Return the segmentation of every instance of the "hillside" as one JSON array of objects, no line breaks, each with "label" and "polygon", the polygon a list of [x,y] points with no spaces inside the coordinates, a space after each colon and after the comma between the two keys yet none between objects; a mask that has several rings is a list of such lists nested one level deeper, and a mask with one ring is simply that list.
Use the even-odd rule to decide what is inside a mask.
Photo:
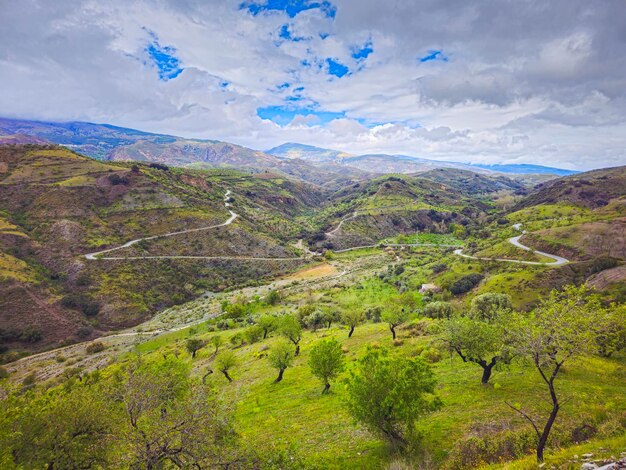
[{"label": "hillside", "polygon": [[[296,216],[319,204],[325,196],[315,187],[273,175],[254,176],[230,171],[194,171],[156,166],[98,162],[59,147],[11,146],[0,148],[0,246],[1,254],[0,311],[4,345],[40,348],[63,339],[93,336],[100,331],[132,324],[150,317],[158,309],[193,298],[208,290],[217,290],[288,271],[304,263],[288,242],[299,236],[302,228],[293,221]],[[292,260],[228,260],[153,259],[142,261],[87,261],[83,254],[119,245],[136,238],[210,226],[224,222],[229,216],[223,201],[224,195],[231,187],[234,193],[229,200],[240,216],[232,226],[153,240],[116,253],[126,256],[185,255],[235,257],[296,258]],[[33,341],[25,337],[32,332]]]},{"label": "hillside", "polygon": [[[65,146],[80,153],[97,159],[119,161],[130,160],[160,163],[177,166],[198,166],[202,168],[231,168],[250,171],[255,173],[269,170],[316,184],[337,187],[361,179],[364,175],[356,169],[347,167],[331,166],[324,168],[318,168],[301,160],[284,160],[268,154],[230,143],[213,140],[189,139],[169,135],[157,134],[103,124],[80,122],[57,123],[6,119],[0,117],[0,136],[22,136],[15,143],[34,143],[49,142]],[[12,143],[8,137],[3,137],[8,143]],[[24,142],[25,138],[38,140]]]}]

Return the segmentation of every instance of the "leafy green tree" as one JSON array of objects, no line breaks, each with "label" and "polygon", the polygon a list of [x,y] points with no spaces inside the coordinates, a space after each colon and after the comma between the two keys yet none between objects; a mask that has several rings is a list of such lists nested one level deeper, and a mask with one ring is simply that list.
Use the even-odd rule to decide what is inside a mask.
[{"label": "leafy green tree", "polygon": [[598,353],[603,357],[609,357],[618,352],[626,348],[626,305],[619,305],[613,304],[600,312],[601,320],[597,325],[596,341],[598,349]]},{"label": "leafy green tree", "polygon": [[221,371],[228,381],[232,382],[233,380],[229,374],[229,370],[236,366],[238,363],[237,357],[232,350],[225,350],[217,356],[215,360],[215,364],[218,370]]},{"label": "leafy green tree", "polygon": [[[106,400],[106,392],[98,385],[85,385],[70,381],[63,388],[33,397],[24,396],[4,402],[3,405],[13,404],[13,411],[3,409],[3,413],[12,418],[13,422],[5,428],[15,430],[1,446],[10,451],[12,463],[18,468],[84,468],[105,467],[110,464],[110,455],[115,439],[115,434],[121,423],[119,409]],[[12,412],[17,415],[11,417]]]},{"label": "leafy green tree", "polygon": [[396,331],[394,329],[409,319],[409,311],[399,305],[393,305],[388,308],[384,310],[381,316],[382,321],[386,322],[389,326],[392,336],[395,341],[396,338]]},{"label": "leafy green tree", "polygon": [[349,331],[348,335],[349,339],[353,334],[356,327],[357,326],[363,323],[365,316],[363,310],[357,307],[347,307],[341,314],[341,321],[349,327]]},{"label": "leafy green tree", "polygon": [[215,348],[213,355],[215,355],[218,353],[219,347],[223,345],[223,338],[219,335],[214,335],[209,339],[209,343]]},{"label": "leafy green tree", "polygon": [[270,291],[269,291],[265,298],[265,302],[269,305],[273,306],[279,303],[281,299],[281,297],[280,293],[276,290],[272,290]]},{"label": "leafy green tree", "polygon": [[323,394],[327,393],[330,388],[330,381],[336,378],[343,369],[344,365],[344,358],[341,344],[335,339],[324,339],[316,343],[311,349],[309,356],[309,365],[313,374],[321,380],[324,385]]},{"label": "leafy green tree", "polygon": [[114,463],[113,468],[135,468],[156,469],[171,466],[179,468],[212,468],[234,462],[237,447],[231,412],[219,398],[214,389],[196,384],[190,377],[190,365],[180,360],[169,357],[164,361],[147,363],[139,362],[132,364],[121,378],[115,392],[117,402],[121,404],[125,415],[125,426],[119,431],[119,437],[124,447],[118,454],[119,461]]},{"label": "leafy green tree", "polygon": [[264,314],[260,316],[257,320],[257,324],[263,331],[263,339],[266,339],[269,334],[277,329],[279,323],[277,317],[273,315]]},{"label": "leafy green tree", "polygon": [[293,364],[294,356],[294,352],[291,346],[286,342],[279,342],[269,350],[268,358],[271,366],[280,372],[275,380],[275,383],[280,382],[283,378],[284,371]]},{"label": "leafy green tree", "polygon": [[255,324],[250,326],[245,330],[244,335],[246,340],[248,344],[253,344],[261,340],[263,336],[263,329]]},{"label": "leafy green tree", "polygon": [[280,320],[280,325],[279,330],[281,335],[282,335],[294,344],[295,348],[295,356],[298,356],[300,351],[300,343],[302,336],[302,327],[299,321],[292,315],[284,315]]},{"label": "leafy green tree", "polygon": [[537,419],[525,412],[518,406],[508,405],[524,417],[532,426],[537,436],[536,454],[538,462],[543,462],[545,447],[558,414],[563,404],[556,386],[556,381],[564,364],[579,356],[598,352],[597,333],[603,322],[602,307],[598,297],[590,294],[584,285],[580,287],[568,286],[562,291],[553,290],[530,315],[515,314],[507,320],[509,326],[508,330],[518,354],[529,357],[538,372],[538,377],[547,387],[552,408],[544,424],[540,424]]},{"label": "leafy green tree", "polygon": [[323,316],[323,320],[327,328],[330,329],[332,325],[332,323],[338,320],[339,319],[339,315],[337,311],[333,309],[329,308],[324,308],[322,311]]},{"label": "leafy green tree", "polygon": [[436,380],[430,366],[420,357],[413,358],[393,355],[386,349],[376,349],[369,347],[362,358],[358,360],[347,382],[347,406],[350,413],[372,431],[380,435],[395,447],[404,448],[415,435],[415,424],[419,418],[441,406],[441,402],[435,395]]},{"label": "leafy green tree", "polygon": [[500,325],[496,325],[465,317],[458,317],[447,320],[444,330],[444,338],[451,349],[456,352],[463,361],[474,363],[480,366],[483,371],[481,382],[485,386],[489,381],[493,370],[496,365],[502,363],[509,363],[511,359],[510,347]]},{"label": "leafy green tree", "polygon": [[429,318],[441,319],[450,318],[454,314],[454,310],[452,306],[449,302],[441,301],[435,301],[427,304],[423,307],[422,311],[423,315]]},{"label": "leafy green tree", "polygon": [[189,338],[186,342],[186,348],[188,351],[192,356],[192,358],[195,358],[198,351],[206,345],[205,341],[202,340],[198,338]]},{"label": "leafy green tree", "polygon": [[477,296],[472,299],[469,316],[475,319],[490,322],[498,318],[501,314],[501,312],[507,311],[512,309],[512,303],[510,295],[499,293],[486,293]]}]

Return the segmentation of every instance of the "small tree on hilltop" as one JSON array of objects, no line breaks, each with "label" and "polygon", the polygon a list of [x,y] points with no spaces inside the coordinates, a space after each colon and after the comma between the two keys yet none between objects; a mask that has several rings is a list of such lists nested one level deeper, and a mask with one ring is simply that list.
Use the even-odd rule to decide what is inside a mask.
[{"label": "small tree on hilltop", "polygon": [[197,352],[207,344],[202,340],[198,338],[191,338],[186,341],[186,348],[191,355],[193,360],[196,356]]},{"label": "small tree on hilltop", "polygon": [[544,451],[552,428],[562,405],[561,397],[556,387],[555,382],[565,363],[578,356],[597,352],[597,331],[603,327],[605,319],[598,297],[589,293],[584,285],[580,287],[568,286],[562,292],[554,291],[529,315],[518,314],[507,323],[511,326],[508,329],[518,353],[529,358],[539,373],[537,377],[547,385],[552,408],[543,426],[529,414],[521,410],[518,406],[508,405],[523,416],[532,426],[537,436],[536,456],[539,463],[544,460]]},{"label": "small tree on hilltop", "polygon": [[284,371],[293,364],[294,356],[294,352],[290,344],[286,342],[278,342],[270,351],[268,357],[271,366],[280,372],[275,380],[275,383],[280,382],[283,378]]},{"label": "small tree on hilltop", "polygon": [[395,447],[404,448],[415,435],[415,424],[420,417],[439,408],[442,404],[434,394],[436,382],[433,372],[427,363],[420,357],[413,358],[391,355],[387,349],[374,349],[370,347],[362,358],[358,360],[356,366],[351,372],[347,384],[347,393],[346,402],[350,413],[372,431],[380,435]]},{"label": "small tree on hilltop", "polygon": [[279,330],[282,335],[294,344],[295,348],[295,356],[298,356],[300,351],[300,343],[302,336],[302,327],[300,323],[294,316],[290,315],[284,315],[280,321],[280,325]]},{"label": "small tree on hilltop", "polygon": [[233,381],[229,374],[229,370],[236,366],[238,362],[237,358],[233,351],[229,350],[225,350],[216,357],[215,362],[217,369],[223,373],[223,374],[229,382]]},{"label": "small tree on hilltop", "polygon": [[323,394],[327,393],[330,388],[330,381],[338,376],[343,369],[344,365],[344,359],[341,344],[335,339],[326,339],[318,342],[312,347],[309,356],[309,365],[313,374],[321,380],[324,384]]}]

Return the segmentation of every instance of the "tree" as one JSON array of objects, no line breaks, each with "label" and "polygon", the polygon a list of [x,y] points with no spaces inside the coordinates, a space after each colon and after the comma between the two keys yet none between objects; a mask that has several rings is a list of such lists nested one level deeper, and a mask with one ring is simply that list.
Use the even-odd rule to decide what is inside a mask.
[{"label": "tree", "polygon": [[197,351],[204,347],[206,344],[204,341],[198,338],[189,338],[186,342],[186,348],[191,355],[193,360],[196,357]]},{"label": "tree", "polygon": [[369,347],[363,357],[358,360],[348,379],[346,403],[350,413],[372,431],[379,434],[395,447],[404,448],[413,436],[418,418],[440,407],[441,402],[434,394],[436,382],[433,372],[427,363],[420,357],[413,358],[391,355],[387,349],[376,349]]},{"label": "tree", "polygon": [[300,343],[302,336],[302,327],[300,323],[294,316],[290,315],[285,315],[281,318],[279,330],[282,335],[294,344],[295,348],[295,356],[298,356],[300,351]]},{"label": "tree", "polygon": [[501,312],[513,309],[511,298],[508,294],[494,293],[486,293],[477,296],[472,299],[469,316],[475,319],[490,322],[495,320],[499,316]]},{"label": "tree", "polygon": [[398,305],[392,305],[382,313],[381,318],[384,322],[388,323],[392,336],[395,341],[396,338],[396,333],[395,328],[405,322],[409,317],[409,311],[406,309]]},{"label": "tree", "polygon": [[265,314],[260,316],[257,320],[257,324],[263,331],[263,339],[266,339],[270,332],[275,331],[278,326],[278,322],[276,316],[270,315]]},{"label": "tree", "polygon": [[267,294],[265,298],[265,302],[269,305],[273,306],[279,303],[281,299],[281,296],[279,292],[275,290],[270,290]]},{"label": "tree", "polygon": [[255,324],[248,327],[244,332],[244,336],[248,344],[253,344],[261,340],[263,333],[263,329],[258,325]]},{"label": "tree", "polygon": [[481,382],[484,386],[489,382],[493,368],[499,363],[509,363],[511,358],[510,350],[500,325],[495,325],[465,317],[458,317],[446,321],[444,333],[445,340],[451,349],[455,351],[464,362],[471,362],[480,366],[483,370]]},{"label": "tree", "polygon": [[324,339],[316,343],[311,349],[309,356],[309,365],[313,374],[321,380],[324,385],[323,394],[328,392],[330,388],[330,381],[337,377],[344,367],[344,358],[341,344],[335,339]]},{"label": "tree", "polygon": [[217,355],[219,348],[223,343],[223,338],[219,335],[214,335],[209,339],[209,343],[214,346],[215,349],[213,355]]},{"label": "tree", "polygon": [[626,305],[617,305],[613,304],[601,312],[602,321],[598,323],[597,328],[596,341],[599,354],[603,357],[609,357],[613,354],[626,348]]},{"label": "tree", "polygon": [[[1,427],[7,430],[11,427],[14,431],[2,445],[10,453],[13,464],[2,468],[110,468],[110,453],[120,421],[120,411],[107,400],[106,391],[99,385],[72,383],[71,379],[63,388],[59,388],[33,398],[26,396],[16,397],[11,411],[3,407],[1,415],[11,418],[12,423]],[[13,412],[17,412],[17,416],[9,416]],[[3,405],[9,404],[5,400]]]},{"label": "tree", "polygon": [[219,465],[227,467],[236,457],[236,438],[233,427],[232,414],[212,388],[199,385],[190,379],[190,365],[180,360],[169,357],[165,361],[146,363],[138,362],[131,365],[117,387],[116,399],[123,407],[126,425],[121,429],[119,436],[124,447],[114,468],[136,468],[155,469],[170,466],[181,468],[213,468]]},{"label": "tree", "polygon": [[598,331],[602,326],[602,309],[598,297],[589,293],[584,285],[580,287],[568,286],[561,292],[553,290],[530,315],[516,314],[507,321],[511,326],[508,331],[519,354],[529,358],[539,374],[538,378],[546,384],[550,396],[551,410],[543,426],[537,420],[517,406],[507,404],[526,419],[532,426],[537,436],[536,454],[538,462],[543,462],[545,449],[550,433],[562,404],[555,383],[564,364],[575,357],[596,352],[598,347],[596,339]]},{"label": "tree", "polygon": [[292,365],[294,358],[294,352],[291,346],[286,342],[278,342],[270,351],[268,357],[270,364],[273,368],[278,369],[279,373],[275,381],[276,384],[281,381],[285,370]]},{"label": "tree", "polygon": [[435,301],[429,303],[425,305],[422,311],[423,315],[430,318],[449,318],[454,314],[454,310],[452,306],[449,302],[439,301]]},{"label": "tree", "polygon": [[342,312],[341,317],[342,322],[350,328],[349,330],[348,337],[350,338],[354,332],[356,326],[360,325],[364,320],[364,312],[360,308],[354,307],[348,307]]},{"label": "tree", "polygon": [[231,382],[233,381],[228,372],[232,368],[238,364],[238,360],[236,356],[233,351],[229,350],[225,350],[216,357],[215,362],[217,369],[222,372],[228,381]]},{"label": "tree", "polygon": [[333,322],[338,320],[339,317],[338,312],[330,308],[325,308],[323,311],[323,319],[325,323],[327,328],[330,329]]}]

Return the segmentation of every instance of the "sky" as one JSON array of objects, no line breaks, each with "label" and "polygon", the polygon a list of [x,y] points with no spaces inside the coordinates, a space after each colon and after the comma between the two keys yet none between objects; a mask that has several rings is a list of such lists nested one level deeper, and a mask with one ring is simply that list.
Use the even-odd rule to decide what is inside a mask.
[{"label": "sky", "polygon": [[189,137],[223,140],[263,150],[289,141],[358,153],[387,153],[475,163],[533,163],[581,170],[626,164],[626,3],[622,0],[485,0],[474,2],[463,0],[106,0],[0,0],[0,114],[6,117],[58,121],[83,120]]}]

